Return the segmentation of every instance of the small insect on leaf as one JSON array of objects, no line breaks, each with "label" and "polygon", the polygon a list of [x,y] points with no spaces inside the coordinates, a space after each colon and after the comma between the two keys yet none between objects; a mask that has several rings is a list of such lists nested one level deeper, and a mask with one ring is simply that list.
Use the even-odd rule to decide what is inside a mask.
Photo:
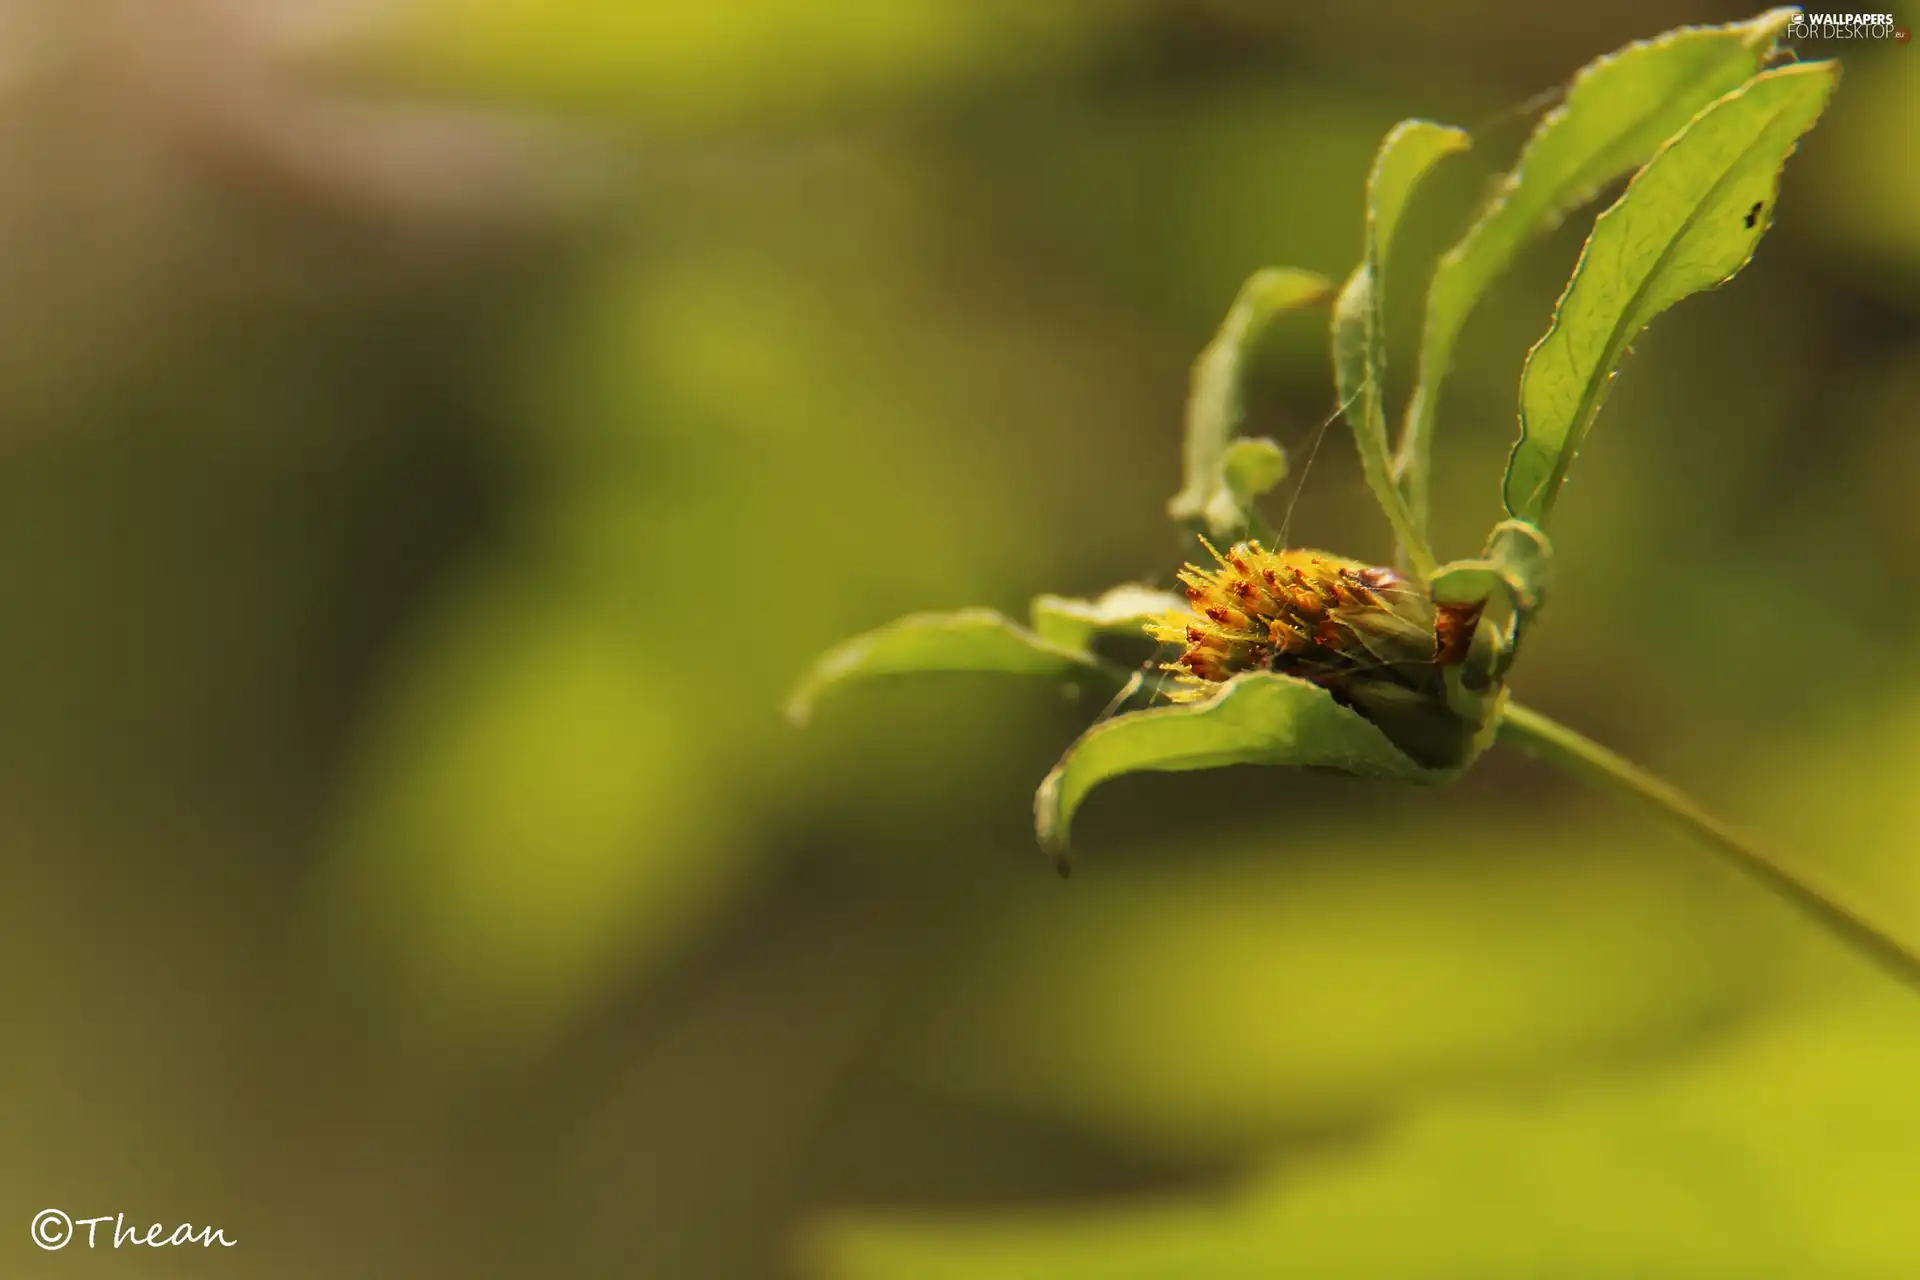
[{"label": "small insect on leaf", "polygon": [[1583,443],[1630,343],[1656,316],[1688,296],[1725,284],[1750,261],[1765,230],[1756,210],[1774,197],[1787,156],[1823,113],[1838,77],[1837,62],[1801,62],[1760,74],[1710,106],[1667,142],[1630,183],[1625,193],[1597,219],[1546,335],[1531,349],[1522,372],[1519,439],[1511,453],[1503,488],[1508,514],[1544,529],[1573,458]]},{"label": "small insect on leaf", "polygon": [[1570,81],[1563,104],[1540,119],[1516,164],[1464,237],[1439,259],[1428,291],[1417,384],[1408,403],[1393,474],[1408,503],[1416,530],[1424,534],[1429,520],[1428,475],[1439,395],[1461,331],[1483,296],[1527,244],[1555,227],[1608,183],[1635,170],[1695,114],[1763,69],[1798,10],[1778,7],[1748,21],[1724,26],[1684,27],[1628,45],[1587,65]]},{"label": "small insect on leaf", "polygon": [[1749,229],[1754,228],[1764,207],[1764,201],[1756,201],[1748,211],[1744,219],[1744,226]]}]

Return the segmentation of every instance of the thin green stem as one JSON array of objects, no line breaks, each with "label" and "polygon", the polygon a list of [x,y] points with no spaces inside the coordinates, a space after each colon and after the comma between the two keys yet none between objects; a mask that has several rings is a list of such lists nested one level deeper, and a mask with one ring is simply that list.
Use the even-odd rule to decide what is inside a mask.
[{"label": "thin green stem", "polygon": [[1579,778],[1644,803],[1669,822],[1694,837],[1854,949],[1867,955],[1906,985],[1920,991],[1920,954],[1853,908],[1806,871],[1794,869],[1709,813],[1679,790],[1613,752],[1539,712],[1509,702],[1503,715],[1500,740],[1548,759]]}]

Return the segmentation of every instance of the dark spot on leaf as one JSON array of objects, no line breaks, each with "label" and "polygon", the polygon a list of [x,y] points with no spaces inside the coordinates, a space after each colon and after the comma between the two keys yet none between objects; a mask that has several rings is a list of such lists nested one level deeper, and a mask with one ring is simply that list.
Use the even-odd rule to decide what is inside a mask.
[{"label": "dark spot on leaf", "polygon": [[1751,229],[1755,227],[1759,216],[1764,206],[1764,202],[1755,202],[1745,216],[1744,223],[1746,228]]}]

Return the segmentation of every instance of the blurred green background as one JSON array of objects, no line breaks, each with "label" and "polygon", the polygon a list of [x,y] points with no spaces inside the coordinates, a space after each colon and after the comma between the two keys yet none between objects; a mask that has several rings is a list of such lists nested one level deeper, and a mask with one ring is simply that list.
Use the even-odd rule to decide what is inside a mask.
[{"label": "blurred green background", "polygon": [[[1359,253],[1362,180],[1379,136],[1410,114],[1476,128],[1476,149],[1437,174],[1401,247],[1404,281],[1425,270],[1526,135],[1519,104],[1620,43],[1742,7],[1355,4],[1306,12],[1244,0],[747,0],[707,7],[625,0],[11,0],[0,7],[0,780],[4,1274],[301,1277],[1920,1276],[1920,1005],[1691,847],[1528,762],[1497,754],[1445,793],[1254,769],[1132,779],[1099,792],[1077,827],[1081,874],[1063,886],[1032,845],[1031,789],[1097,708],[1018,681],[937,680],[849,692],[800,733],[778,719],[783,692],[825,645],[902,613],[1169,579],[1185,372],[1248,271],[1272,263],[1344,275]],[[1559,510],[1560,589],[1517,676],[1519,695],[1683,782],[1920,936],[1920,168],[1920,51],[1849,44],[1840,95],[1787,174],[1777,225],[1742,278],[1659,321],[1628,365]],[[1472,323],[1442,406],[1436,505],[1442,553],[1468,554],[1494,517],[1521,356],[1543,329],[1589,218],[1532,250]],[[1254,371],[1251,427],[1305,456],[1332,401],[1319,319],[1283,322]],[[1330,431],[1297,497],[1295,540],[1378,559],[1387,537],[1344,436]],[[238,1249],[40,1253],[25,1228],[42,1207],[222,1226]]]}]

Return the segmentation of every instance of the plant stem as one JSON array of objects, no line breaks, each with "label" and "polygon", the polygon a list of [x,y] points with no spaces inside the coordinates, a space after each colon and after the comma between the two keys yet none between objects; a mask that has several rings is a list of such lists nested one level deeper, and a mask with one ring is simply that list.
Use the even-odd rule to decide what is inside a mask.
[{"label": "plant stem", "polygon": [[1681,791],[1613,752],[1539,712],[1509,702],[1501,724],[1501,740],[1548,759],[1583,780],[1636,799],[1719,854],[1789,904],[1800,910],[1856,951],[1864,953],[1908,986],[1920,991],[1920,954],[1849,906],[1805,871],[1793,869],[1734,829],[1711,815]]}]

